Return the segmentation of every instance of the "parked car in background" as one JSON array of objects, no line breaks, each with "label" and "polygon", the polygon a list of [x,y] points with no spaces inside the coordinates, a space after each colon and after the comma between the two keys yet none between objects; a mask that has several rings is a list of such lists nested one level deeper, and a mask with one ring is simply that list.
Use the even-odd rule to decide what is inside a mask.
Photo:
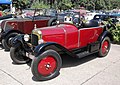
[{"label": "parked car in background", "polygon": [[9,50],[10,49],[10,45],[9,42],[12,38],[13,37],[19,34],[21,34],[25,33],[30,34],[34,27],[35,24],[36,26],[36,28],[44,27],[49,26],[55,25],[57,20],[57,17],[55,16],[56,14],[56,12],[53,12],[56,10],[52,11],[54,10],[38,9],[40,10],[35,10],[35,14],[34,15],[36,16],[30,16],[32,15],[26,16],[22,18],[22,14],[19,18],[19,16],[16,16],[17,18],[10,20],[4,20],[1,24],[1,30],[0,39],[2,42],[2,44],[5,49],[5,50]]},{"label": "parked car in background", "polygon": [[110,41],[113,40],[111,33],[104,27],[100,26],[94,22],[90,21],[92,23],[86,24],[88,26],[83,27],[81,23],[80,16],[78,13],[72,13],[74,14],[69,14],[64,18],[65,22],[66,23],[61,23],[55,26],[39,28],[35,28],[30,35],[26,34],[19,35],[15,37],[11,40],[11,44],[12,46],[10,50],[10,56],[14,63],[21,64],[29,62],[32,58],[31,69],[33,76],[39,80],[48,80],[53,78],[57,76],[59,72],[62,65],[62,54],[65,54],[74,57],[81,58],[91,54],[96,53],[98,56],[103,57],[107,55],[110,49]]},{"label": "parked car in background", "polygon": [[113,15],[103,14],[96,14],[93,18],[93,20],[100,21],[106,21],[111,18],[111,19],[115,19],[117,17]]},{"label": "parked car in background", "polygon": [[[113,24],[115,25],[119,20],[118,21],[117,16],[113,15],[105,14],[97,14],[97,16],[96,14],[92,20],[98,21],[99,23],[99,24],[104,25],[108,24],[112,26],[109,27],[109,28],[114,25],[111,25]],[[112,23],[109,23],[109,21],[112,22]]]},{"label": "parked car in background", "polygon": [[88,21],[93,19],[96,14],[99,14],[97,13],[88,12],[85,16],[85,20],[87,20]]}]

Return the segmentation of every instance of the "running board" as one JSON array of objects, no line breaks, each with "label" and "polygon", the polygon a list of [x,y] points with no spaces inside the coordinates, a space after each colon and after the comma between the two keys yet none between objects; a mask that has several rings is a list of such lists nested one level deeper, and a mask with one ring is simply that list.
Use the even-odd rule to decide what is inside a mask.
[{"label": "running board", "polygon": [[81,58],[86,56],[91,54],[87,51],[85,51],[77,54],[76,53],[77,57],[77,58]]}]

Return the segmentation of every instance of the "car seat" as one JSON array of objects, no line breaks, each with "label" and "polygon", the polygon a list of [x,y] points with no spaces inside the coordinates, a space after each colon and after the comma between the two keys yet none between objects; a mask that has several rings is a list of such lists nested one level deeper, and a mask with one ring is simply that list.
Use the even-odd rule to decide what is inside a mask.
[{"label": "car seat", "polygon": [[98,21],[94,20],[91,20],[85,23],[82,22],[81,27],[84,28],[95,27],[99,26],[99,25]]}]

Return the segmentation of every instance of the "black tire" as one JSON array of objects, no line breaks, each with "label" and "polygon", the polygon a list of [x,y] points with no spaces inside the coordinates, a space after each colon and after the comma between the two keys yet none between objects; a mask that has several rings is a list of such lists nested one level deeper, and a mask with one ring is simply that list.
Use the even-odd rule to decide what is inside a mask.
[{"label": "black tire", "polygon": [[[48,80],[49,80],[57,76],[58,76],[60,69],[62,65],[62,61],[60,56],[56,51],[52,50],[48,50],[44,52],[40,55],[35,57],[32,62],[31,67],[31,69],[32,73],[37,80],[43,80],[41,81],[45,80],[43,81]],[[38,69],[39,64],[43,61],[42,60],[46,59],[49,57],[47,56],[52,56],[52,58],[54,58],[56,62],[56,67],[53,72],[47,75],[44,75],[42,74],[37,70],[42,69],[40,68]],[[44,66],[46,65],[43,64],[43,68],[41,65],[42,68],[43,69],[44,68],[48,68]],[[49,69],[52,69],[52,65],[51,68]]]},{"label": "black tire", "polygon": [[[108,53],[110,49],[111,46],[110,39],[109,37],[105,37],[101,43],[99,53],[98,51],[98,56],[101,57],[105,57]],[[104,47],[105,42],[107,42],[107,43],[106,47]],[[105,48],[105,53],[104,51]]]},{"label": "black tire", "polygon": [[57,19],[55,18],[51,18],[48,22],[48,26],[53,26],[57,24]]},{"label": "black tire", "polygon": [[19,34],[17,33],[11,33],[7,35],[6,36],[3,40],[2,38],[2,44],[5,50],[6,51],[10,51],[11,45],[10,44],[10,40],[17,35]]},{"label": "black tire", "polygon": [[26,52],[25,51],[22,47],[20,43],[17,43],[15,46],[10,48],[10,56],[14,63],[19,64],[24,64],[30,61],[30,58],[29,58],[25,56]]}]

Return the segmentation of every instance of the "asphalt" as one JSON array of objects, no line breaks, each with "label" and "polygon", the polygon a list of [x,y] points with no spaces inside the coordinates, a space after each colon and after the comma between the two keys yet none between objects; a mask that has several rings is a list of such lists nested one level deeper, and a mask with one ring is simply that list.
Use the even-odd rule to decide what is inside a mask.
[{"label": "asphalt", "polygon": [[82,59],[72,58],[68,56],[64,55],[63,60],[63,65],[61,69],[60,73],[56,78],[46,81],[36,81],[36,80],[33,76],[31,72],[30,63],[21,65],[17,65],[13,63],[10,57],[9,52],[5,52],[4,49],[0,48],[0,85],[120,85],[120,49],[120,45],[112,44],[111,49],[109,53],[106,57],[100,58],[95,55],[91,55],[83,58]]}]

